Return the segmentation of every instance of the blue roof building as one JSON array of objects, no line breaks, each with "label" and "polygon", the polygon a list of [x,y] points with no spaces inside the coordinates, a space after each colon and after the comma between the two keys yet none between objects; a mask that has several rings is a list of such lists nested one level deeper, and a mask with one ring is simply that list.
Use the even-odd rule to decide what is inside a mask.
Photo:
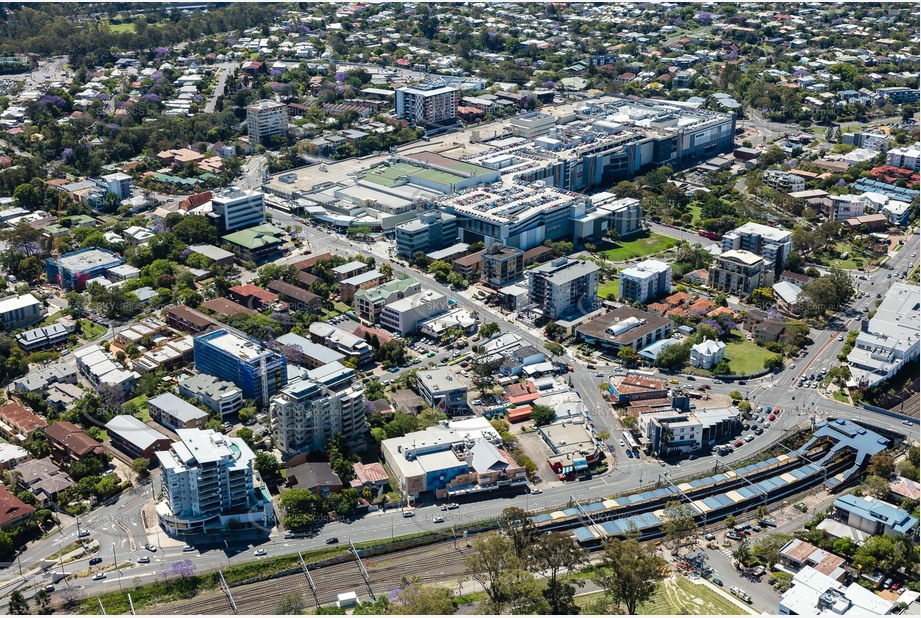
[{"label": "blue roof building", "polygon": [[872,535],[912,534],[918,525],[918,520],[903,510],[880,500],[867,496],[861,498],[851,495],[845,495],[835,501],[836,519],[845,522],[852,527]]},{"label": "blue roof building", "polygon": [[259,405],[268,406],[268,400],[263,401],[261,366],[264,358],[268,396],[270,398],[277,393],[287,384],[288,378],[286,368],[287,362],[284,356],[266,347],[259,341],[222,329],[198,336],[194,340],[195,367],[199,372],[211,375],[233,383],[243,391],[244,398],[256,400]]},{"label": "blue roof building", "polygon": [[88,281],[101,276],[110,269],[124,264],[125,260],[109,250],[92,247],[62,255],[57,258],[51,257],[46,259],[46,273],[49,282],[56,283],[66,289],[83,289]]}]

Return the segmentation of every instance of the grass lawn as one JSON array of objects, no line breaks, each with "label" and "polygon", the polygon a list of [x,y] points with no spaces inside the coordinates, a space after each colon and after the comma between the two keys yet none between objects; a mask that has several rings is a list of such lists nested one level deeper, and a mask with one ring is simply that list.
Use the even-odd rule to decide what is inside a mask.
[{"label": "grass lawn", "polygon": [[774,354],[766,349],[758,346],[753,341],[748,341],[737,331],[733,331],[733,337],[725,348],[725,356],[734,374],[741,375],[753,374],[764,370],[764,361]]},{"label": "grass lawn", "polygon": [[[704,614],[719,615],[733,615],[743,613],[742,608],[702,583],[700,584],[693,583],[683,577],[662,581],[650,600],[637,608],[637,615],[700,615]],[[576,597],[576,603],[581,607],[587,607],[603,593],[594,593]]]},{"label": "grass lawn", "polygon": [[139,413],[139,420],[146,423],[151,420],[148,407],[146,395],[141,395],[125,402],[134,404],[138,407]]},{"label": "grass lawn", "polygon": [[700,220],[701,210],[701,206],[694,204],[696,205],[689,206],[688,210],[692,216],[692,225],[696,225]]},{"label": "grass lawn", "polygon": [[843,394],[843,393],[839,391],[834,393],[834,396],[835,400],[845,403],[850,404],[850,401],[847,395]]},{"label": "grass lawn", "polygon": [[679,240],[658,234],[647,232],[632,239],[615,243],[614,248],[608,249],[603,252],[607,259],[614,262],[621,262],[654,254],[670,248],[677,244]]},{"label": "grass lawn", "polygon": [[116,24],[108,23],[110,30],[115,33],[122,33],[129,32],[133,33],[135,30],[135,25],[132,23],[122,23]]},{"label": "grass lawn", "polygon": [[84,318],[79,320],[81,327],[81,334],[84,339],[88,341],[92,340],[105,334],[106,330],[105,326],[95,323],[90,320]]},{"label": "grass lawn", "polygon": [[612,279],[614,280],[607,281],[599,285],[598,290],[598,296],[602,298],[607,298],[608,294],[613,294],[617,296],[619,289],[619,279]]}]

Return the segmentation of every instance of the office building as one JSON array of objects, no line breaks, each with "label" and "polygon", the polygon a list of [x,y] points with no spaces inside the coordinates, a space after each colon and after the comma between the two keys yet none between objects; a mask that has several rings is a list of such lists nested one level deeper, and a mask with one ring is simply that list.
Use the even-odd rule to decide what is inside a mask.
[{"label": "office building", "polygon": [[31,293],[20,296],[16,296],[0,300],[0,320],[4,329],[8,331],[12,331],[18,329],[28,326],[38,321],[42,320],[44,314],[41,302],[36,299]]},{"label": "office building", "polygon": [[472,335],[479,322],[467,309],[458,307],[438,314],[430,318],[426,318],[417,322],[417,328],[420,333],[436,340],[440,340],[444,337],[453,329],[458,329],[466,335]]},{"label": "office building", "polygon": [[355,292],[354,303],[354,308],[359,318],[370,324],[378,323],[381,314],[385,305],[418,293],[421,289],[421,284],[415,279],[407,275],[400,274],[392,281],[367,289],[360,289]]},{"label": "office building", "polygon": [[671,267],[661,261],[650,259],[620,271],[619,299],[628,302],[638,302],[646,304],[670,293],[671,289]]},{"label": "office building", "polygon": [[495,289],[501,288],[522,277],[524,270],[524,251],[514,247],[505,247],[495,243],[482,253],[482,280]]},{"label": "office building", "polygon": [[651,449],[662,457],[677,453],[687,454],[703,449],[709,449],[718,442],[723,441],[738,434],[742,428],[737,410],[726,408],[710,408],[684,412],[673,410],[646,413],[641,416],[640,424],[650,442]]},{"label": "office building", "polygon": [[457,218],[453,215],[436,210],[423,213],[415,219],[396,225],[394,230],[398,253],[405,258],[412,258],[414,253],[418,252],[427,253],[454,245],[457,241],[458,236],[457,227]]},{"label": "office building", "polygon": [[452,123],[456,120],[458,104],[458,88],[432,83],[421,83],[416,85],[397,88],[395,92],[396,117],[414,124],[429,124]]},{"label": "office building", "polygon": [[286,358],[256,340],[224,329],[220,329],[194,338],[195,367],[197,371],[231,382],[242,390],[244,398],[256,400],[258,405],[267,406],[270,398],[287,384]]},{"label": "office building", "polygon": [[414,333],[420,321],[446,311],[451,308],[445,296],[432,290],[426,290],[387,304],[381,312],[380,323],[383,327],[402,336]]},{"label": "office building", "polygon": [[372,361],[373,350],[369,343],[360,337],[332,325],[322,322],[312,322],[308,330],[312,341],[356,360],[360,366]]},{"label": "office building", "polygon": [[728,250],[716,257],[709,269],[708,286],[714,289],[747,298],[756,288],[769,287],[772,283],[773,278],[766,273],[768,262],[759,255],[745,250]]},{"label": "office building", "polygon": [[264,193],[232,187],[215,192],[212,199],[212,212],[208,215],[216,224],[221,234],[260,225],[265,221],[265,212]]},{"label": "office building", "polygon": [[243,401],[243,393],[241,389],[232,383],[207,374],[202,373],[180,380],[178,389],[181,396],[194,399],[222,417],[235,413],[242,409]]},{"label": "office building", "polygon": [[598,347],[616,352],[625,347],[631,347],[638,351],[671,336],[672,330],[672,321],[668,318],[659,316],[627,306],[622,306],[576,327],[576,336],[578,340]]},{"label": "office building", "polygon": [[286,137],[288,130],[288,116],[286,104],[269,100],[260,100],[246,107],[247,123],[247,130],[250,146],[254,148],[259,145],[268,137],[277,136]]},{"label": "office building", "polygon": [[183,537],[196,534],[224,532],[229,529],[245,529],[256,528],[267,533],[275,525],[275,515],[270,496],[265,487],[255,481],[253,467],[254,453],[242,439],[225,436],[212,430],[181,429],[176,432],[180,440],[172,443],[170,449],[156,453],[161,469],[161,490],[163,498],[156,506],[159,523],[170,536]]},{"label": "office building", "polygon": [[424,493],[430,493],[439,499],[458,496],[475,495],[508,487],[527,485],[527,476],[524,470],[504,448],[501,439],[485,418],[476,418],[435,426],[400,437],[384,440],[381,446],[385,467],[398,486],[393,489],[411,501]]},{"label": "office building", "polygon": [[528,280],[529,303],[541,312],[543,318],[554,320],[566,315],[583,315],[595,310],[597,303],[597,291],[599,266],[590,261],[561,258],[550,263],[544,264],[526,272]]},{"label": "office building", "polygon": [[467,404],[467,386],[461,382],[451,370],[446,368],[420,369],[417,373],[417,388],[420,395],[427,404],[434,409],[449,415],[459,413],[465,413],[469,412]]},{"label": "office building", "polygon": [[170,444],[170,439],[165,435],[155,430],[133,416],[125,415],[117,415],[108,422],[105,426],[106,431],[112,442],[112,446],[117,448],[132,458],[143,458],[151,462],[155,461],[156,453],[168,449]]},{"label": "office building", "polygon": [[50,257],[45,260],[47,280],[67,290],[73,289],[80,290],[84,289],[89,280],[102,276],[110,269],[124,264],[125,260],[109,250],[92,247],[62,255],[56,258]]},{"label": "office building", "polygon": [[912,146],[892,149],[886,153],[886,164],[892,166],[917,172],[921,167],[921,143],[917,143]]},{"label": "office building", "polygon": [[919,298],[921,291],[918,286],[898,282],[891,285],[873,317],[863,322],[853,348],[847,358],[852,380],[860,387],[872,387],[895,375],[905,364],[919,357],[919,331],[921,324],[919,317]]},{"label": "office building", "polygon": [[363,450],[368,430],[364,403],[363,390],[354,370],[345,367],[337,361],[309,370],[305,378],[285,388],[271,400],[270,411],[274,444],[285,456],[297,453],[323,451],[331,438],[339,434],[351,450]]},{"label": "office building", "polygon": [[592,236],[605,233],[609,230],[615,232],[618,238],[625,238],[641,232],[643,228],[643,211],[639,200],[635,198],[620,198],[613,194],[606,192],[599,192],[591,196],[591,203],[595,211],[589,214],[593,217],[602,217],[600,229],[593,229],[591,233],[583,236]]},{"label": "office building", "polygon": [[919,520],[903,509],[898,508],[884,501],[868,496],[859,497],[852,495],[844,495],[834,501],[834,518],[851,527],[871,535],[884,535],[893,536],[899,534],[912,535],[918,526]]},{"label": "office building", "polygon": [[339,290],[340,298],[343,303],[349,304],[353,302],[355,294],[358,290],[364,290],[373,288],[379,285],[383,276],[381,272],[376,270],[372,270],[348,278],[341,281],[339,285]]},{"label": "office building", "polygon": [[151,419],[170,429],[182,429],[203,428],[209,417],[208,413],[171,393],[167,392],[148,399],[148,407]]},{"label": "office building", "polygon": [[723,235],[723,251],[738,249],[755,253],[766,259],[770,264],[769,269],[776,274],[783,272],[787,257],[793,249],[793,233],[758,223],[747,223]]},{"label": "office building", "polygon": [[778,615],[833,616],[843,616],[849,618],[892,615],[897,606],[895,602],[885,599],[857,582],[853,582],[846,586],[829,575],[823,573],[811,566],[805,566],[794,575],[791,582],[791,587],[782,593],[778,607]]},{"label": "office building", "polygon": [[276,259],[282,255],[282,247],[285,242],[285,231],[265,222],[264,224],[236,231],[222,237],[223,241],[228,244],[235,255],[242,260],[249,261],[259,264],[267,261]]}]

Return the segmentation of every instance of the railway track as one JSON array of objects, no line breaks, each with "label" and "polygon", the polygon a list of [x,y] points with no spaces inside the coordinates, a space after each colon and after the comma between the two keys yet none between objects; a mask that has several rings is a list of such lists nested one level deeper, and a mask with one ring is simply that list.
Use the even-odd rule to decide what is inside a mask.
[{"label": "railway track", "polygon": [[[316,599],[303,573],[232,587],[231,591],[239,614],[268,615],[274,614],[278,604],[284,596],[294,593],[299,595],[305,607],[313,607],[316,603],[327,604],[335,602],[339,593],[354,591],[363,596],[368,595],[368,587],[360,572],[358,564],[354,561],[310,571],[317,590]],[[396,554],[388,554],[363,560],[371,582],[371,589],[376,596],[387,594],[399,586],[403,578],[416,578],[423,583],[436,583],[451,577],[465,574],[464,554],[467,550],[462,545],[455,549],[452,542],[417,548]],[[232,614],[234,610],[224,591],[214,590],[188,601],[177,602],[143,609],[143,613],[153,615],[185,614],[189,615]]]}]

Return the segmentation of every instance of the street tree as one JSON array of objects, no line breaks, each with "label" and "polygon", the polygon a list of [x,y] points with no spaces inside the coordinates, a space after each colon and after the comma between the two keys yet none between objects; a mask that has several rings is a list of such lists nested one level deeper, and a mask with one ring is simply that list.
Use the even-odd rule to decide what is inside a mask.
[{"label": "street tree", "polygon": [[29,604],[20,590],[14,590],[10,595],[8,602],[8,613],[11,615],[29,615]]},{"label": "street tree", "polygon": [[671,501],[666,504],[664,509],[662,530],[665,534],[666,543],[671,543],[675,552],[679,552],[685,541],[695,535],[697,530],[697,525],[694,517],[696,513],[693,507],[687,503],[676,501]]},{"label": "street tree", "polygon": [[[513,542],[508,538],[497,533],[490,533],[475,540],[472,545],[472,550],[465,558],[465,562],[473,580],[482,586],[487,596],[489,608],[501,610],[507,605],[507,589],[502,578],[503,574],[520,569],[520,561],[516,554]],[[489,613],[501,613],[497,611]]]},{"label": "street tree", "polygon": [[743,538],[732,553],[733,557],[740,566],[747,566],[751,560],[752,556],[752,552],[751,547],[747,539]]},{"label": "street tree", "polygon": [[635,349],[629,346],[625,346],[618,351],[618,359],[622,361],[626,366],[631,367],[637,364],[639,357]]},{"label": "street tree", "polygon": [[[547,585],[543,594],[550,607],[550,613],[558,615],[577,614],[578,608],[573,601],[575,589],[573,585],[559,580],[559,573],[564,570],[571,573],[587,560],[587,552],[577,544],[570,535],[560,532],[552,532],[542,536],[539,543],[535,544],[531,550],[531,563],[536,570],[547,574]],[[576,580],[577,585],[584,585],[584,580]]]},{"label": "street tree", "polygon": [[895,471],[895,462],[893,456],[887,451],[881,451],[871,457],[868,468],[868,474],[880,477],[884,479],[889,479]]},{"label": "street tree", "polygon": [[417,581],[403,582],[390,607],[389,611],[391,615],[452,615],[457,611],[453,595],[449,589],[422,585]]},{"label": "street tree", "polygon": [[499,325],[495,322],[489,322],[480,326],[479,331],[480,336],[484,339],[488,339],[499,333],[500,329]]},{"label": "street tree", "polygon": [[51,605],[51,600],[50,595],[45,589],[37,591],[33,598],[36,608],[36,613],[39,615],[49,615],[53,614],[53,609]]},{"label": "street tree", "polygon": [[299,593],[291,592],[282,597],[275,609],[275,615],[300,615],[305,605],[302,597]]},{"label": "street tree", "polygon": [[509,507],[502,510],[500,518],[500,527],[505,537],[511,540],[515,556],[521,560],[526,560],[536,529],[527,512],[519,507]]},{"label": "street tree", "polygon": [[889,483],[887,480],[879,476],[868,475],[861,486],[861,492],[874,498],[881,500],[885,499],[888,495],[890,490]]},{"label": "street tree", "polygon": [[667,564],[649,545],[639,543],[636,539],[622,540],[614,538],[603,544],[603,552],[594,582],[602,588],[612,607],[618,609],[625,605],[627,614],[635,615],[638,606],[652,597],[659,583],[667,572]]}]

